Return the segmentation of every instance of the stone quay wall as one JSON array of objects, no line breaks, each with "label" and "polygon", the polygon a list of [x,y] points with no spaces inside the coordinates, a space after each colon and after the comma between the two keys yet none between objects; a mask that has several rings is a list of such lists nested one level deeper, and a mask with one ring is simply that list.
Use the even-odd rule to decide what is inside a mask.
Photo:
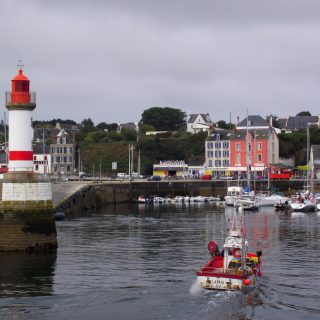
[{"label": "stone quay wall", "polygon": [[57,247],[55,222],[52,213],[40,213],[35,214],[29,213],[0,213],[0,251],[17,251],[40,252],[53,252]]},{"label": "stone quay wall", "polygon": [[[180,181],[171,180],[167,181],[138,181],[108,182],[96,183],[88,182],[87,186],[81,188],[57,206],[54,211],[62,211],[66,214],[73,213],[83,213],[90,210],[100,209],[109,204],[129,202],[137,199],[141,195],[147,197],[153,195],[157,195],[165,197],[174,197],[178,195],[200,196],[220,196],[222,199],[226,194],[228,186],[237,182],[233,181],[202,181]],[[278,181],[272,183],[274,187],[288,195],[292,194],[303,188],[303,181]],[[256,191],[267,191],[267,182],[256,182]],[[252,182],[251,189],[255,188]]]}]

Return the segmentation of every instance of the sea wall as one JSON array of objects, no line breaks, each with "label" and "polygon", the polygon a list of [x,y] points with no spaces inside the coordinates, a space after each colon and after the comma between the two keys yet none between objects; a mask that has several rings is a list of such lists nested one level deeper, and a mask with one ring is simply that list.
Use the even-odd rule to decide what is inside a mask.
[{"label": "sea wall", "polygon": [[[114,183],[110,182],[98,183],[91,184],[82,188],[67,199],[54,211],[62,211],[66,214],[71,213],[83,213],[91,210],[100,209],[109,204],[129,202],[136,199],[141,195],[147,197],[153,195],[157,195],[165,197],[174,197],[178,195],[184,195],[195,196],[199,195],[206,196],[219,196],[223,198],[226,194],[230,182],[224,181],[173,181],[132,181],[131,183],[127,181]],[[303,187],[303,182],[283,181],[278,181],[273,183],[273,187],[287,194],[292,194]],[[267,182],[256,182],[255,186],[256,191],[267,191]],[[250,189],[255,188],[253,182]]]},{"label": "sea wall", "polygon": [[38,213],[34,214],[30,213],[10,213],[6,212],[4,213],[0,213],[0,251],[17,251],[40,252],[49,252],[54,251],[57,247],[55,223],[53,217],[52,212],[48,213]]}]

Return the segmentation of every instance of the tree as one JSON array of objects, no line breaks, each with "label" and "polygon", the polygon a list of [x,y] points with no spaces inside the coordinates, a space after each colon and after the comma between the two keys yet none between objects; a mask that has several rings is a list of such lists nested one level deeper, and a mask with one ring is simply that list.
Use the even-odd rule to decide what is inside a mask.
[{"label": "tree", "polygon": [[124,140],[131,141],[136,141],[137,137],[137,133],[136,130],[127,128],[122,128],[121,133],[121,135],[126,139]]},{"label": "tree", "polygon": [[105,130],[106,128],[109,132],[111,131],[115,131],[117,130],[118,124],[116,123],[112,123],[108,124],[104,122],[102,122],[100,123],[95,127],[101,130]]},{"label": "tree", "polygon": [[303,112],[299,112],[296,116],[311,116],[311,113],[308,111],[301,111]]},{"label": "tree", "polygon": [[221,120],[216,123],[216,124],[218,128],[227,129],[231,129],[235,127],[234,124],[226,123],[226,121],[222,120]]},{"label": "tree", "polygon": [[270,114],[271,115],[267,115],[266,118],[266,120],[269,125],[270,121],[270,118],[272,118],[272,126],[278,128],[279,128],[279,120],[278,116]]},{"label": "tree", "polygon": [[169,107],[153,107],[148,109],[144,110],[141,117],[140,124],[146,125],[145,124],[153,126],[156,130],[161,131],[175,131],[185,127],[186,113],[178,109],[173,108]]}]

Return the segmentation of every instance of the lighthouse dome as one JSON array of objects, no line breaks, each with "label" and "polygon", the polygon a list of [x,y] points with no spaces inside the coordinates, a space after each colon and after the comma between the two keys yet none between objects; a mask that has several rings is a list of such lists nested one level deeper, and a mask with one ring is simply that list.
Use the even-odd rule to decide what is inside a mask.
[{"label": "lighthouse dome", "polygon": [[11,80],[14,81],[25,81],[30,82],[30,81],[23,73],[23,71],[20,67],[18,74]]}]

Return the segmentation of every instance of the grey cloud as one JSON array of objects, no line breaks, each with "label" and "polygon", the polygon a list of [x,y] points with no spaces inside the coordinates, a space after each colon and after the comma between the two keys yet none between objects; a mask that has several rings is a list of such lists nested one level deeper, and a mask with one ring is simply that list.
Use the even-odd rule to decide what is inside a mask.
[{"label": "grey cloud", "polygon": [[230,111],[235,116],[244,117],[246,108],[253,113],[287,115],[306,109],[317,115],[319,108],[319,66],[317,62],[320,52],[320,44],[317,40],[320,29],[320,2],[307,0],[259,1],[110,1],[50,1],[44,0],[23,2],[14,0],[0,2],[0,38],[4,45],[0,53],[0,95],[10,89],[10,81],[16,72],[16,60],[21,56],[25,63],[25,73],[30,77],[32,89],[38,92],[38,105],[34,115],[36,119],[71,118],[79,121],[90,116],[95,122],[138,121],[145,107],[166,105],[180,108],[188,113],[199,112],[210,112],[212,120],[228,119]]}]

